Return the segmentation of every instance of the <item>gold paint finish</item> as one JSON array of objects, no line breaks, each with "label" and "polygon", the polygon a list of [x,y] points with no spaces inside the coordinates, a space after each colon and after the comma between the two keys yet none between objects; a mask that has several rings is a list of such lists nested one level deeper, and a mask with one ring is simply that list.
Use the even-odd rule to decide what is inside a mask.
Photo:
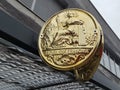
[{"label": "gold paint finish", "polygon": [[[49,65],[56,69],[61,70],[65,70],[63,71],[70,70],[75,70],[75,72],[79,74],[79,79],[83,80],[87,80],[90,79],[93,74],[98,66],[99,60],[100,62],[99,52],[103,46],[102,45],[103,40],[101,31],[100,26],[94,17],[89,13],[85,11],[78,9],[66,9],[57,13],[48,20],[43,27],[40,33],[38,42],[39,52],[44,61]],[[90,68],[94,68],[95,66],[95,70]],[[89,74],[88,71],[91,71]],[[89,75],[90,77],[90,78],[88,77]],[[85,74],[82,73],[84,72]]]}]

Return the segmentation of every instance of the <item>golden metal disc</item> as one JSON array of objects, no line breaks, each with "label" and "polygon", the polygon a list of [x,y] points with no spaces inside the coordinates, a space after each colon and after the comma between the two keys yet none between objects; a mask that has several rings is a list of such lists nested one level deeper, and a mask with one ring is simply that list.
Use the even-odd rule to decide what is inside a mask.
[{"label": "golden metal disc", "polygon": [[83,10],[77,9],[66,9],[57,13],[50,18],[43,26],[39,36],[38,46],[39,48],[39,52],[44,61],[49,65],[56,69],[61,70],[75,70],[86,65],[94,55],[97,50],[100,43],[101,35],[101,33],[98,22],[96,20],[91,14]]}]

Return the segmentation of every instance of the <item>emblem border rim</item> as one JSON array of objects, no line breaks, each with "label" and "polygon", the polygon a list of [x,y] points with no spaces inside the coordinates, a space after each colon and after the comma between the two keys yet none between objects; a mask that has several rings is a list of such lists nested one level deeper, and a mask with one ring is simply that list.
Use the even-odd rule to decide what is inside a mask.
[{"label": "emblem border rim", "polygon": [[[93,15],[86,11],[81,9],[75,8],[71,8],[67,9],[61,10],[56,13],[49,18],[45,23],[40,31],[38,39],[38,47],[39,51],[38,49],[39,53],[39,54],[45,63],[50,66],[54,68],[54,69],[66,71],[70,70],[74,70],[79,68],[85,65],[87,62],[88,61],[92,58],[97,50],[98,47],[100,43],[100,35],[98,41],[97,40],[98,43],[96,45],[96,46],[93,51],[92,50],[89,56],[88,56],[86,60],[84,60],[81,62],[79,62],[76,64],[68,66],[63,66],[65,67],[62,66],[54,65],[48,62],[44,57],[45,57],[42,51],[40,43],[41,43],[40,37],[41,39],[41,34],[44,30],[46,26],[50,21],[53,17],[62,12],[69,10],[76,10],[82,12],[83,12],[89,16],[90,16],[90,17],[93,21],[95,25],[96,29],[100,29],[99,26],[100,26],[98,22],[93,16]],[[101,29],[100,32],[101,34]]]}]

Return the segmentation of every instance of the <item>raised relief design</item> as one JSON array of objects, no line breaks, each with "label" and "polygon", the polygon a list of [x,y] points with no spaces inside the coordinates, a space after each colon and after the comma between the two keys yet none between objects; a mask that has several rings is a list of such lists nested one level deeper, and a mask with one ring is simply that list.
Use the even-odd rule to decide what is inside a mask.
[{"label": "raised relief design", "polygon": [[89,58],[92,54],[92,52],[96,50],[96,47],[100,39],[99,29],[98,31],[97,28],[94,22],[95,22],[93,18],[88,14],[85,13],[87,12],[78,11],[80,10],[76,10],[72,9],[74,10],[67,10],[59,13],[55,15],[50,19],[42,30],[40,36],[40,50],[41,48],[43,58],[47,61],[46,62],[56,67],[69,69],[69,67],[72,68],[75,64],[75,68],[78,63],[81,63]]}]

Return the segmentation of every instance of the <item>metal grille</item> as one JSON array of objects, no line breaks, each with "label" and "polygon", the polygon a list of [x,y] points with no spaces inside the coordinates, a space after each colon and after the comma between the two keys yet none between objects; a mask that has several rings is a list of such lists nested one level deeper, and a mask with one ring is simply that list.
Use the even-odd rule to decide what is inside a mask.
[{"label": "metal grille", "polygon": [[[7,47],[1,44],[0,45],[0,90],[19,90],[34,89],[51,90],[55,89],[59,90],[68,89],[73,90],[71,89],[84,90],[88,90],[93,88],[94,89],[99,87],[90,82],[86,82],[83,84],[82,85],[77,82],[72,82],[75,81],[72,73],[68,72],[63,72],[57,71],[47,66],[42,62],[41,63],[41,59],[35,59],[35,57],[30,56],[27,54],[20,53],[24,51],[19,50],[15,48]],[[98,88],[102,90],[100,87]]]}]

